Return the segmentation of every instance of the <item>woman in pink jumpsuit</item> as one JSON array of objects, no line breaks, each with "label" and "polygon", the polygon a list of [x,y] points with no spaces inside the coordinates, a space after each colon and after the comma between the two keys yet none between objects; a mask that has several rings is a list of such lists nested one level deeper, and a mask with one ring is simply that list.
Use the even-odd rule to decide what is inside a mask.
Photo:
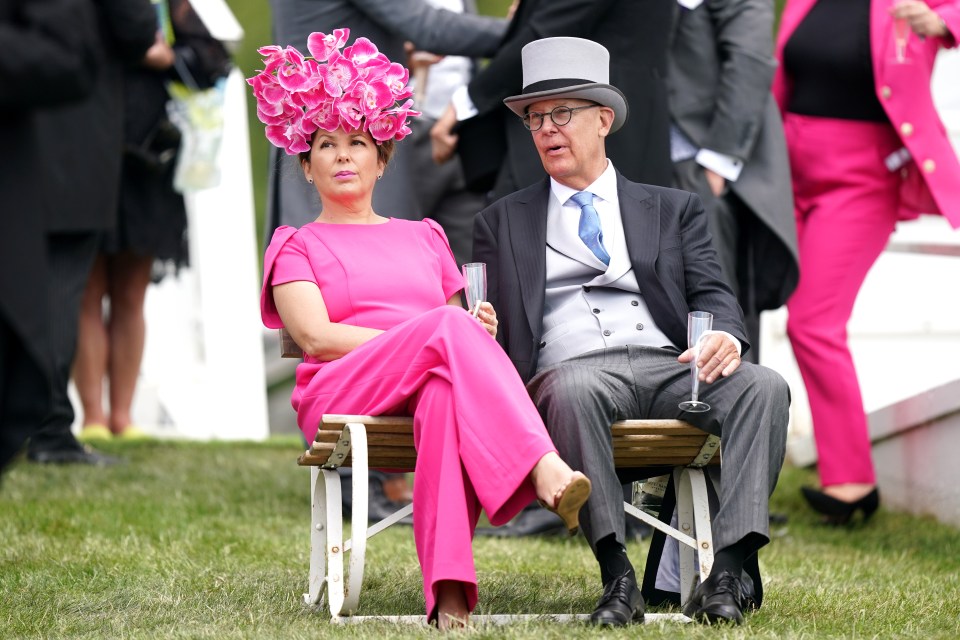
[{"label": "woman in pink jumpsuit", "polygon": [[819,459],[818,463],[822,492],[805,486],[804,497],[829,523],[844,524],[858,511],[868,518],[880,503],[861,393],[847,341],[846,326],[865,276],[885,246],[898,221],[917,217],[921,213],[942,213],[954,227],[960,227],[960,164],[934,107],[930,89],[931,72],[939,48],[956,46],[960,27],[960,0],[853,0],[845,3],[828,0],[788,0],[782,15],[777,47],[778,67],[772,89],[783,112],[793,180],[800,256],[800,285],[789,301],[788,333],[808,392]]},{"label": "woman in pink jumpsuit", "polygon": [[432,220],[411,221],[382,217],[371,209],[372,190],[390,158],[394,142],[374,140],[375,117],[363,127],[352,127],[342,119],[330,130],[321,128],[309,134],[309,149],[299,153],[305,179],[316,187],[323,208],[315,221],[300,228],[280,227],[266,251],[261,306],[263,322],[272,328],[286,327],[306,354],[298,368],[292,402],[305,438],[314,439],[322,414],[413,414],[417,458],[414,491],[414,535],[423,578],[427,615],[444,628],[464,622],[478,601],[476,577],[471,548],[472,535],[482,508],[494,525],[505,523],[535,497],[550,505],[574,532],[578,513],[590,492],[590,480],[561,461],[516,371],[495,340],[497,320],[493,306],[484,302],[477,319],[461,307],[462,279],[442,229]]}]

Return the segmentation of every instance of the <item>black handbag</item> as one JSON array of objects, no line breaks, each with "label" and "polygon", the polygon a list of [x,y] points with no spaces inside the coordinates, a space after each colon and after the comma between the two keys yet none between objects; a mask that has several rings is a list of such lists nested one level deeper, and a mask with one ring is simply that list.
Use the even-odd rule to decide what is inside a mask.
[{"label": "black handbag", "polygon": [[172,46],[176,55],[174,66],[171,71],[172,79],[180,82],[191,89],[206,89],[214,86],[219,79],[227,76],[233,66],[230,55],[221,41],[212,36],[209,30],[188,0],[168,0],[170,12],[170,21],[173,29],[174,41]]},{"label": "black handbag", "polygon": [[128,143],[124,147],[124,161],[131,166],[152,173],[162,173],[168,170],[176,159],[180,147],[182,135],[180,129],[171,122],[167,117],[163,116],[156,123],[141,144],[137,145]]}]

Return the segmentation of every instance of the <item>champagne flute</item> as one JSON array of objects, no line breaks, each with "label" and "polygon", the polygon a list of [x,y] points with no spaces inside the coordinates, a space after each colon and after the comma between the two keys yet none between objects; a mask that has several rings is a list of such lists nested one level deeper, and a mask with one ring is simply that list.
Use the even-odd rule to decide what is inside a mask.
[{"label": "champagne flute", "polygon": [[[907,62],[906,50],[911,30],[910,26],[907,20],[903,18],[893,18],[893,34],[895,50],[895,59],[898,64],[902,64]],[[903,0],[893,0],[893,5],[896,6]]]},{"label": "champagne flute", "polygon": [[694,311],[688,314],[688,324],[687,331],[688,347],[695,349],[694,357],[690,364],[692,380],[692,389],[691,400],[680,402],[678,406],[681,410],[691,413],[705,412],[710,410],[710,405],[698,399],[699,388],[699,368],[697,364],[700,353],[701,341],[703,334],[712,328],[713,316],[710,312]]},{"label": "champagne flute", "polygon": [[477,317],[481,303],[486,299],[487,291],[486,263],[475,262],[464,264],[462,270],[465,284],[464,291],[468,308],[473,316]]}]

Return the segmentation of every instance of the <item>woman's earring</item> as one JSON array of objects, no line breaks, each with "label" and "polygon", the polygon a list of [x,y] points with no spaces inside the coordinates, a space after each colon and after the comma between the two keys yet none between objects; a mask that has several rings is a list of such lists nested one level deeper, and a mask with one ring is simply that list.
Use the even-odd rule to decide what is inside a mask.
[{"label": "woman's earring", "polygon": [[378,174],[377,178],[378,180],[382,179],[383,175],[382,173],[380,174]]},{"label": "woman's earring", "polygon": [[308,183],[312,185],[313,183],[314,185],[314,181],[312,177],[308,177],[307,180]]}]

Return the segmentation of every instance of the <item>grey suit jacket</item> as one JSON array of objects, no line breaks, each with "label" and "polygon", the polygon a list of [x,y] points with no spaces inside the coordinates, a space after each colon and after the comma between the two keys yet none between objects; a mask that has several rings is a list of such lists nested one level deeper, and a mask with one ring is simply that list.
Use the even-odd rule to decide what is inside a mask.
[{"label": "grey suit jacket", "polygon": [[739,158],[745,162],[740,178],[729,186],[762,223],[756,226],[752,270],[756,283],[757,309],[779,308],[794,289],[798,278],[796,234],[789,166],[781,120],[770,90],[775,67],[772,37],[774,10],[772,0],[706,0],[694,10],[680,9],[673,35],[668,65],[669,106],[672,120],[697,146]]},{"label": "grey suit jacket", "polygon": [[[631,182],[618,173],[617,184],[625,236],[635,276],[651,313],[658,326],[680,351],[686,347],[686,318],[689,310],[705,310],[714,314],[714,329],[729,332],[740,340],[745,350],[749,348],[738,303],[722,276],[699,197],[689,192]],[[546,275],[546,222],[550,184],[548,178],[501,199],[476,216],[474,230],[474,260],[487,263],[488,299],[498,311],[498,338],[525,383],[535,374],[541,344]]]}]

